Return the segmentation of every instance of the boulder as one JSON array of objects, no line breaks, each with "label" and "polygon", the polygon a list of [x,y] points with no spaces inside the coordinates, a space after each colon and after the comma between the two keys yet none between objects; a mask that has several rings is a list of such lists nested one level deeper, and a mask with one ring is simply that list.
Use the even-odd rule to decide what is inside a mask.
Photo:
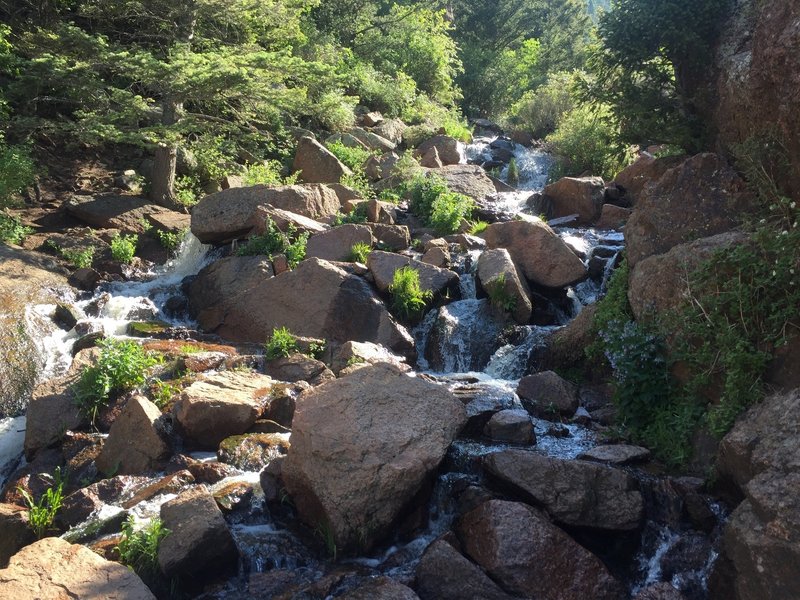
[{"label": "boulder", "polygon": [[620,466],[636,463],[648,461],[651,455],[649,450],[642,447],[623,444],[615,444],[613,445],[600,445],[580,454],[578,458],[582,460],[597,462]]},{"label": "boulder", "polygon": [[304,137],[299,140],[292,168],[293,172],[300,172],[300,179],[306,183],[339,183],[342,177],[351,175],[352,171],[324,146],[312,138]]},{"label": "boulder", "polygon": [[400,157],[394,152],[388,152],[379,156],[371,156],[366,162],[364,166],[365,173],[371,181],[375,181],[388,178],[392,175],[395,167]]},{"label": "boulder", "polygon": [[429,176],[434,175],[444,179],[451,191],[463,194],[477,201],[481,201],[495,194],[495,186],[481,167],[474,165],[453,164],[428,171]]},{"label": "boulder", "polygon": [[283,465],[282,477],[301,517],[310,524],[326,529],[340,549],[368,548],[385,534],[398,516],[435,472],[450,444],[465,422],[464,407],[446,387],[408,376],[392,365],[381,364],[358,370],[343,378],[326,383],[303,394],[295,412],[289,454]]},{"label": "boulder", "polygon": [[366,363],[370,364],[385,363],[391,363],[401,369],[408,369],[409,367],[403,362],[403,358],[395,355],[382,346],[368,342],[360,342],[348,341],[335,349],[332,356],[331,363],[331,370],[338,375],[340,371],[355,363]]},{"label": "boulder", "polygon": [[589,225],[593,223],[600,217],[603,205],[605,185],[601,177],[582,177],[578,178],[566,177],[545,187],[542,193],[544,198],[550,205],[549,218],[558,218],[578,214],[577,225]]},{"label": "boulder", "polygon": [[48,446],[60,440],[66,430],[76,429],[85,423],[86,419],[78,410],[71,387],[78,382],[79,376],[75,373],[44,382],[36,387],[27,409],[27,416],[24,445],[26,458],[30,460],[37,451]]},{"label": "boulder", "polygon": [[361,116],[361,121],[364,126],[369,127],[374,127],[380,124],[384,121],[384,117],[381,113],[377,111],[373,111],[365,114]]},{"label": "boulder", "polygon": [[[157,205],[142,197],[104,194],[95,196],[79,195],[72,195],[65,204],[68,214],[93,227],[103,229],[114,229],[140,234],[145,232],[145,226],[151,215],[162,214],[168,215],[172,214],[177,215],[181,214]],[[178,217],[182,220],[186,217]]]},{"label": "boulder", "polygon": [[259,472],[273,460],[287,454],[290,446],[287,434],[274,434],[254,433],[252,434],[240,435],[227,438],[221,442],[217,452],[218,457],[221,462],[231,465],[243,471]]},{"label": "boulder", "polygon": [[628,299],[632,310],[637,320],[652,314],[662,315],[686,302],[689,292],[686,282],[687,274],[713,255],[717,251],[727,247],[747,243],[749,238],[741,232],[732,231],[678,245],[672,248],[668,252],[643,259],[634,266],[629,277]]},{"label": "boulder", "polygon": [[378,242],[391,251],[400,251],[405,250],[411,245],[411,238],[409,228],[405,225],[392,225],[376,223],[366,223],[372,230],[374,236]]},{"label": "boulder", "polygon": [[538,221],[516,221],[492,224],[485,230],[482,236],[486,241],[489,249],[503,248],[507,249],[513,261],[527,279],[536,284],[552,288],[561,288],[576,283],[587,277],[588,271],[579,258],[561,238],[545,223]]},{"label": "boulder", "polygon": [[478,260],[477,271],[478,279],[482,287],[494,302],[500,301],[503,305],[499,307],[509,311],[516,322],[522,325],[527,325],[530,320],[532,309],[529,289],[526,281],[512,260],[508,250],[501,248],[497,248],[482,253]]},{"label": "boulder", "polygon": [[528,411],[538,417],[547,417],[556,419],[561,416],[571,417],[578,408],[578,391],[576,386],[562,378],[553,371],[544,371],[524,377],[518,382],[517,393]]},{"label": "boulder", "polygon": [[457,524],[456,531],[467,555],[487,571],[489,575],[507,591],[522,597],[546,600],[573,600],[577,598],[590,598],[594,600],[620,600],[626,597],[624,588],[608,571],[601,561],[554,525],[539,511],[524,504],[491,499],[465,515]]},{"label": "boulder", "polygon": [[441,294],[448,290],[455,293],[458,286],[458,276],[455,272],[417,261],[410,257],[382,251],[375,250],[369,254],[367,265],[374,278],[375,284],[378,290],[383,293],[388,293],[389,286],[392,284],[394,273],[403,267],[410,266],[418,272],[420,277],[420,285],[423,290],[432,292],[436,294]]},{"label": "boulder", "polygon": [[307,242],[306,257],[315,257],[330,261],[349,261],[353,246],[358,243],[367,245],[371,247],[375,244],[371,229],[365,225],[345,224],[311,236]]},{"label": "boulder", "polygon": [[425,251],[423,255],[420,259],[420,261],[440,268],[446,269],[450,267],[452,258],[448,248],[439,246],[434,246]]},{"label": "boulder", "polygon": [[[423,142],[414,152],[415,156],[423,158],[423,160],[428,159],[433,151],[440,160],[440,166],[453,165],[458,165],[461,161],[461,153],[459,141],[451,137],[444,135],[438,135]],[[421,163],[422,166],[430,166],[425,165]]]},{"label": "boulder", "polygon": [[493,415],[484,428],[484,435],[494,441],[520,445],[529,445],[535,442],[535,437],[533,424],[529,415],[526,411],[522,410],[507,409],[498,412]]},{"label": "boulder", "polygon": [[688,156],[672,156],[657,158],[647,153],[642,153],[632,164],[628,166],[616,176],[613,183],[624,191],[623,198],[625,206],[636,206],[646,185],[657,181],[669,170],[678,166],[686,160]]},{"label": "boulder", "polygon": [[512,600],[513,596],[506,593],[476,565],[460,553],[443,538],[434,542],[427,548],[420,561],[416,573],[417,592],[422,600]]},{"label": "boulder", "polygon": [[229,436],[242,434],[252,426],[267,404],[273,381],[271,377],[249,372],[225,371],[205,377],[195,382],[185,389],[173,407],[172,412],[180,431],[188,442],[203,448],[216,450],[220,442]]},{"label": "boulder", "polygon": [[393,203],[379,201],[375,199],[372,199],[367,202],[366,208],[367,220],[371,223],[380,223],[389,225],[393,225],[396,219],[397,207]]},{"label": "boulder", "polygon": [[717,465],[720,487],[736,499],[745,498],[734,511],[724,530],[722,545],[711,583],[711,589],[715,597],[733,597],[748,600],[759,598],[800,598],[800,582],[795,575],[800,559],[800,504],[796,491],[800,481],[800,433],[797,416],[800,412],[800,389],[789,392],[774,394],[742,415],[720,444]]},{"label": "boulder", "polygon": [[374,133],[396,144],[400,144],[403,139],[403,134],[408,127],[399,119],[389,119],[381,122],[378,126],[373,129]]},{"label": "boulder", "polygon": [[700,238],[710,237],[733,229],[740,223],[744,215],[754,207],[754,199],[735,170],[720,155],[707,153],[697,155],[668,171],[657,181],[646,186],[638,203],[626,226],[627,260],[632,267],[649,256],[666,253],[675,246]]},{"label": "boulder", "polygon": [[346,147],[365,150],[369,150],[368,146],[349,133],[334,133],[325,140],[325,145],[340,143]]},{"label": "boulder", "polygon": [[427,168],[434,169],[438,169],[443,167],[444,165],[439,155],[438,151],[436,147],[431,147],[421,158],[419,162],[420,166]]},{"label": "boulder", "polygon": [[523,450],[506,450],[490,454],[484,460],[484,466],[488,473],[526,493],[548,512],[555,521],[568,525],[615,531],[629,531],[637,529],[641,524],[644,513],[643,499],[634,478],[625,471],[593,463],[547,457]]},{"label": "boulder", "polygon": [[685,596],[668,582],[663,582],[651,585],[644,589],[634,596],[633,600],[687,600]]},{"label": "boulder", "polygon": [[160,516],[165,528],[169,529],[170,534],[163,539],[158,549],[158,560],[161,570],[168,578],[180,577],[190,581],[195,585],[207,582],[218,576],[234,572],[238,561],[238,550],[224,518],[213,497],[204,487],[200,486],[186,491],[161,506]]},{"label": "boulder", "polygon": [[596,336],[593,327],[594,318],[597,308],[595,303],[586,307],[571,321],[565,326],[557,330],[547,338],[547,349],[541,363],[541,368],[552,369],[566,369],[578,366],[586,360],[585,348],[593,342]]},{"label": "boulder", "polygon": [[191,216],[188,214],[174,211],[162,210],[163,211],[148,213],[145,217],[148,223],[158,230],[172,233],[181,234],[190,228],[191,220]]},{"label": "boulder", "polygon": [[248,222],[251,227],[248,236],[261,235],[267,232],[269,219],[271,220],[279,230],[286,232],[292,227],[299,233],[308,233],[312,235],[321,232],[327,231],[328,227],[317,221],[308,217],[289,211],[278,208],[271,205],[263,205],[256,208]]},{"label": "boulder", "polygon": [[348,133],[360,141],[371,150],[376,150],[382,153],[387,153],[395,150],[396,144],[385,138],[375,133],[370,132],[358,127],[356,127],[349,130]]},{"label": "boulder", "polygon": [[262,226],[266,215],[255,216],[257,209],[268,205],[273,208],[292,212],[313,219],[318,219],[335,215],[340,210],[341,205],[335,192],[326,186],[314,184],[273,187],[259,185],[243,188],[228,189],[205,197],[192,209],[191,232],[203,243],[223,244],[247,236],[257,226]]},{"label": "boulder", "polygon": [[410,588],[387,577],[378,577],[370,581],[343,595],[336,597],[342,600],[419,600],[419,597]]},{"label": "boulder", "polygon": [[344,185],[340,183],[335,183],[333,184],[327,184],[327,187],[334,191],[339,199],[342,211],[346,213],[352,212],[353,207],[352,203],[364,201],[359,192],[350,187]]},{"label": "boulder", "polygon": [[59,538],[52,537],[41,540],[23,549],[12,557],[7,568],[0,570],[0,587],[3,597],[20,599],[37,598],[48,600],[103,598],[109,600],[155,600],[155,596],[132,570],[118,563],[107,560],[85,547],[73,544]]},{"label": "boulder", "polygon": [[0,568],[5,568],[10,558],[24,547],[35,542],[36,538],[29,524],[28,511],[20,506],[9,504],[0,504]]},{"label": "boulder", "polygon": [[624,228],[632,212],[631,210],[611,204],[603,204],[600,217],[595,224],[595,229],[609,229],[618,230]]},{"label": "boulder", "polygon": [[169,457],[171,449],[167,441],[167,431],[162,414],[158,407],[143,396],[133,396],[125,405],[121,412],[114,421],[108,436],[96,461],[99,470],[107,475],[116,474],[140,474],[157,470],[160,464]]},{"label": "boulder", "polygon": [[[304,260],[293,270],[272,278],[262,276],[236,277],[239,265],[251,272],[255,269],[242,260],[249,257],[233,257],[224,269],[211,265],[202,270],[189,287],[190,310],[202,328],[232,341],[262,343],[270,336],[274,328],[286,326],[296,335],[328,340],[332,342],[367,341],[377,343],[403,355],[413,350],[413,342],[407,332],[395,322],[368,283],[361,277],[354,275],[331,263],[315,258]],[[232,287],[223,291],[230,280]],[[208,291],[219,290],[219,294]]]},{"label": "boulder", "polygon": [[264,367],[264,372],[275,380],[292,383],[304,380],[312,385],[316,385],[335,378],[334,374],[323,362],[303,354],[295,353],[288,357],[281,357],[266,361]]}]

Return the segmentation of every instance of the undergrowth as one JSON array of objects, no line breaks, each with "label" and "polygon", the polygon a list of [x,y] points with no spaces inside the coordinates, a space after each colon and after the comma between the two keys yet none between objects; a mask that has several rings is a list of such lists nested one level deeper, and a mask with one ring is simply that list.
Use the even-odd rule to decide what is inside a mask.
[{"label": "undergrowth", "polygon": [[18,245],[29,235],[33,233],[33,229],[22,224],[20,220],[1,211],[0,212],[0,241],[2,241]]},{"label": "undergrowth", "polygon": [[266,223],[266,230],[264,234],[251,237],[244,245],[238,248],[237,256],[266,255],[271,258],[275,255],[284,253],[291,268],[295,267],[305,258],[307,241],[309,236],[308,232],[298,233],[296,227],[290,223],[287,227],[286,233],[282,232],[269,216]]},{"label": "undergrowth", "polygon": [[394,271],[393,280],[389,287],[391,295],[391,305],[394,311],[402,318],[408,320],[417,318],[424,309],[428,301],[432,299],[432,292],[421,288],[419,274],[416,270],[409,266]]},{"label": "undergrowth", "polygon": [[28,491],[21,487],[16,488],[22,496],[28,508],[28,524],[38,539],[42,539],[52,528],[55,518],[63,503],[63,488],[65,479],[59,467],[56,467],[53,479],[53,485],[48,487],[37,503]]},{"label": "undergrowth", "polygon": [[463,220],[470,218],[475,205],[472,199],[464,195],[451,191],[444,179],[434,176],[418,175],[405,184],[410,198],[410,209],[428,225],[432,227],[440,234],[446,235],[457,232]]},{"label": "undergrowth", "polygon": [[130,568],[146,582],[151,582],[160,577],[161,572],[158,561],[158,552],[161,541],[171,533],[169,529],[165,528],[161,520],[156,517],[142,529],[135,530],[135,518],[131,514],[122,526],[122,534],[116,549],[121,563]]},{"label": "undergrowth", "polygon": [[287,357],[299,352],[299,348],[296,337],[284,326],[279,328],[274,328],[270,339],[265,343],[266,357],[270,361],[278,358]]},{"label": "undergrowth", "polygon": [[115,235],[110,242],[112,257],[114,260],[124,264],[130,264],[135,254],[138,241],[138,236],[134,234],[128,235]]}]

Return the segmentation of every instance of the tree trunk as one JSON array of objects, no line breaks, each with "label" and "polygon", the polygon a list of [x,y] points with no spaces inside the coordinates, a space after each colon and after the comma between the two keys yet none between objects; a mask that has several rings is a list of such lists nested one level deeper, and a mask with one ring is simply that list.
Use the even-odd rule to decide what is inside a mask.
[{"label": "tree trunk", "polygon": [[[159,205],[172,209],[179,208],[174,189],[177,158],[177,146],[173,143],[160,143],[155,152],[151,191],[151,199]],[[162,103],[162,124],[167,128],[178,122],[182,108],[182,104],[173,98],[167,96]]]}]

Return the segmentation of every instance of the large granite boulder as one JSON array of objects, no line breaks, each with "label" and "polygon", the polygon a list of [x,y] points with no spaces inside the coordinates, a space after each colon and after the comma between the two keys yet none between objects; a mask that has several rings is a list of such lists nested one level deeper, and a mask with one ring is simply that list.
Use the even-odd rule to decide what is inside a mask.
[{"label": "large granite boulder", "polygon": [[580,281],[588,276],[588,271],[573,250],[546,224],[540,221],[514,221],[503,223],[496,223],[489,226],[482,235],[490,249],[501,248],[507,249],[513,261],[528,280],[536,284],[552,288],[561,288]]},{"label": "large granite boulder", "polygon": [[[233,257],[223,269],[215,263],[203,269],[189,287],[190,310],[203,329],[233,341],[263,343],[271,334],[274,328],[287,327],[296,335],[343,343],[347,341],[371,341],[404,355],[413,351],[413,341],[403,327],[396,323],[368,283],[362,278],[326,261],[314,258],[307,259],[291,271],[269,279],[262,268],[247,261],[247,257]],[[239,266],[252,275],[240,277],[236,274]]]},{"label": "large granite boulder", "polygon": [[65,431],[77,428],[88,421],[78,409],[72,387],[79,381],[78,373],[73,373],[44,382],[36,387],[28,407],[24,445],[25,454],[29,461],[37,451],[57,442],[63,435]]},{"label": "large granite boulder", "polygon": [[335,215],[342,208],[337,194],[327,186],[315,184],[274,187],[259,185],[249,187],[228,189],[205,197],[192,209],[191,232],[203,243],[223,244],[249,235],[255,226],[263,226],[264,216],[256,217],[257,208],[267,206],[298,214],[311,219],[319,219]]},{"label": "large granite boulder", "polygon": [[375,244],[371,229],[367,225],[345,224],[314,235],[309,238],[307,245],[306,256],[331,261],[346,261],[350,260],[352,248],[356,244],[365,244],[371,247]]},{"label": "large granite boulder", "polygon": [[573,417],[578,407],[578,390],[576,386],[552,371],[544,371],[523,377],[519,382],[517,392],[527,410],[536,416],[556,419],[562,416]]},{"label": "large granite boulder", "polygon": [[744,182],[726,160],[717,154],[705,153],[688,159],[680,165],[668,171],[657,181],[646,186],[638,203],[626,226],[627,258],[631,266],[650,256],[664,253],[679,244],[729,231],[740,223],[744,214],[753,208],[754,201]]},{"label": "large granite boulder", "polygon": [[52,537],[41,540],[23,549],[12,557],[7,568],[0,570],[0,591],[3,598],[55,600],[101,598],[105,600],[155,600],[155,596],[132,570],[118,563],[107,560],[83,546],[72,544],[59,538]]},{"label": "large granite boulder", "polygon": [[293,172],[300,172],[300,179],[306,183],[339,183],[343,176],[351,175],[352,171],[324,146],[312,138],[304,137],[299,140],[293,164]]},{"label": "large granite boulder", "polygon": [[141,197],[105,194],[96,196],[84,195],[72,195],[65,204],[67,212],[72,216],[93,227],[104,229],[117,229],[128,232],[144,234],[146,228],[145,224],[154,216],[159,215],[166,219],[169,215],[176,215],[178,219],[185,220],[180,214],[153,203],[149,200]]},{"label": "large granite boulder", "polygon": [[476,165],[453,164],[428,171],[429,176],[435,176],[443,178],[452,191],[465,195],[477,201],[482,201],[495,194],[495,187],[490,178],[482,168]]},{"label": "large granite boulder", "polygon": [[167,428],[160,410],[144,396],[134,396],[126,404],[112,425],[108,436],[96,461],[97,467],[102,473],[123,475],[140,474],[155,470],[169,457],[171,449],[168,441]]},{"label": "large granite boulder", "polygon": [[437,135],[423,142],[413,153],[419,157],[424,157],[430,152],[435,150],[443,166],[452,165],[458,165],[461,161],[461,153],[459,141],[451,137],[444,135]]},{"label": "large granite boulder", "polygon": [[626,597],[623,587],[614,578],[600,560],[551,523],[541,512],[524,504],[491,499],[465,515],[457,524],[456,531],[467,555],[487,571],[489,575],[507,591],[521,597],[545,600],[574,600],[580,598],[599,600],[620,600]]},{"label": "large granite boulder", "polygon": [[244,433],[252,426],[268,404],[273,382],[272,378],[256,373],[232,371],[225,371],[208,376],[193,383],[182,392],[172,411],[179,430],[190,444],[211,450],[216,450],[220,442],[227,437]]},{"label": "large granite boulder", "polygon": [[380,292],[387,293],[389,288],[393,281],[394,273],[402,268],[409,266],[415,269],[419,274],[421,288],[425,291],[429,291],[435,294],[441,294],[448,290],[454,293],[458,287],[458,275],[453,271],[433,266],[403,255],[375,250],[368,255],[367,265],[374,278],[375,285]]},{"label": "large granite boulder", "polygon": [[548,218],[558,218],[578,214],[577,225],[589,225],[595,222],[600,216],[603,205],[605,185],[603,179],[599,177],[565,177],[545,187],[542,193],[544,201],[548,203]]},{"label": "large granite boulder", "polygon": [[305,392],[298,401],[294,417],[290,451],[283,465],[282,477],[301,517],[307,522],[326,531],[341,549],[367,548],[388,532],[395,520],[433,474],[465,421],[464,407],[447,388],[406,374],[395,366],[380,364],[360,369],[349,375]]},{"label": "large granite boulder", "polygon": [[734,427],[723,439],[719,448],[717,467],[721,488],[735,498],[745,498],[734,511],[725,528],[720,555],[711,584],[713,597],[752,600],[763,598],[800,598],[800,582],[796,575],[800,559],[800,501],[797,491],[800,481],[800,389],[770,396],[741,416]]},{"label": "large granite boulder", "polygon": [[532,304],[530,298],[530,291],[526,281],[512,260],[508,250],[501,248],[485,251],[479,258],[477,268],[478,281],[483,289],[487,292],[494,303],[506,304],[500,308],[508,310],[518,324],[527,325],[530,319],[532,311]]},{"label": "large granite boulder", "polygon": [[635,206],[641,196],[642,192],[647,184],[658,180],[669,170],[682,164],[688,157],[683,155],[658,158],[643,152],[635,161],[624,169],[615,177],[613,184],[622,188],[624,203],[629,206]]},{"label": "large granite boulder", "polygon": [[641,525],[644,514],[643,498],[633,477],[625,471],[594,463],[548,457],[523,450],[506,450],[489,454],[484,461],[486,471],[506,484],[510,484],[531,497],[559,523],[604,530],[621,531],[635,530]]},{"label": "large granite boulder", "polygon": [[211,580],[217,576],[231,573],[235,570],[238,559],[238,550],[233,537],[222,514],[213,497],[203,486],[187,490],[161,506],[160,515],[163,524],[171,533],[161,541],[158,552],[158,562],[163,573],[168,577],[180,577],[190,580],[193,585]]},{"label": "large granite boulder", "polygon": [[359,127],[354,127],[349,130],[348,133],[364,144],[368,149],[380,152],[381,153],[387,153],[395,150],[396,144],[385,138],[377,134]]}]

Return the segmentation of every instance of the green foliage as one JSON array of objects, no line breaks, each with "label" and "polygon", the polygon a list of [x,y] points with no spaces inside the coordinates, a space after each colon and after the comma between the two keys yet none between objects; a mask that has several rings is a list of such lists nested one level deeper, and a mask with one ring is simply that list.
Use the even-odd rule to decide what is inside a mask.
[{"label": "green foliage", "polygon": [[518,298],[507,291],[506,284],[506,277],[505,272],[501,274],[488,282],[486,290],[492,304],[506,312],[512,312],[516,309]]},{"label": "green foliage", "polygon": [[323,93],[313,110],[313,116],[316,124],[323,129],[331,131],[344,131],[353,127],[355,123],[355,114],[354,112],[358,99],[354,97],[345,95],[341,90],[334,90]]},{"label": "green foliage", "polygon": [[152,399],[154,404],[163,410],[171,401],[176,396],[181,392],[181,388],[177,385],[160,380],[155,380],[152,385],[151,392]]},{"label": "green foliage", "polygon": [[195,205],[203,195],[203,191],[198,177],[189,175],[176,178],[175,183],[175,191],[176,201],[180,204],[186,207],[191,207]]},{"label": "green foliage", "polygon": [[133,260],[138,242],[138,236],[134,234],[128,235],[115,235],[111,240],[110,245],[113,259],[124,264],[130,264]]},{"label": "green foliage", "polygon": [[[6,144],[0,132],[0,209],[13,204],[14,196],[20,193],[34,182],[35,174],[35,166],[28,149],[21,146],[10,146]],[[0,98],[0,109],[2,108],[1,97]]]},{"label": "green foliage", "polygon": [[275,160],[269,160],[262,163],[247,165],[243,172],[243,186],[266,185],[270,186],[293,185],[298,181],[299,174],[295,173],[286,177],[281,176],[282,167],[281,163]]},{"label": "green foliage", "polygon": [[0,240],[6,242],[14,244],[21,244],[24,239],[34,231],[32,228],[26,226],[17,218],[0,211]]},{"label": "green foliage", "polygon": [[365,264],[368,256],[372,249],[370,245],[362,242],[358,242],[352,246],[349,258],[348,260],[351,262],[356,262],[360,263]]},{"label": "green foliage", "polygon": [[346,146],[340,141],[325,144],[329,151],[335,155],[341,162],[355,172],[363,172],[364,166],[367,160],[374,154],[365,148],[353,148]]},{"label": "green foliage", "polygon": [[345,175],[341,177],[340,183],[354,190],[361,198],[368,199],[375,198],[376,194],[364,172],[355,172],[349,175]]},{"label": "green foliage", "polygon": [[272,335],[265,345],[267,359],[271,360],[283,357],[288,357],[300,351],[299,350],[296,337],[285,327],[273,329]]},{"label": "green foliage", "polygon": [[138,387],[144,384],[147,370],[159,362],[159,356],[147,352],[135,342],[112,339],[108,338],[97,343],[101,351],[96,364],[85,368],[73,390],[78,408],[93,424],[100,410],[107,405],[112,396]]},{"label": "green foliage", "polygon": [[324,339],[320,342],[312,342],[308,344],[308,350],[307,355],[312,358],[319,360],[323,358],[325,351],[327,347],[327,343]]},{"label": "green foliage", "polygon": [[309,236],[307,232],[298,234],[295,226],[291,222],[287,227],[286,233],[282,232],[271,218],[267,218],[265,234],[251,237],[246,244],[238,248],[237,255],[242,256],[260,255],[264,254],[271,257],[277,254],[284,254],[291,268],[295,267],[305,258],[307,241]]},{"label": "green foliage", "polygon": [[412,125],[406,129],[403,135],[403,140],[408,148],[415,148],[417,147],[427,140],[436,135],[437,131],[435,127],[426,123],[424,124]]},{"label": "green foliage", "polygon": [[160,569],[158,561],[158,552],[161,541],[172,532],[163,526],[161,519],[153,518],[143,529],[135,530],[135,518],[130,514],[122,527],[122,535],[116,549],[122,563],[130,568],[145,581],[150,581],[160,576]]},{"label": "green foliage", "polygon": [[59,467],[55,471],[53,485],[48,488],[37,503],[28,491],[21,487],[17,488],[28,507],[28,524],[38,539],[42,539],[52,528],[55,518],[62,505],[64,478]]},{"label": "green foliage", "polygon": [[439,177],[433,176],[417,175],[405,186],[410,196],[410,206],[411,210],[439,233],[446,234],[456,233],[462,220],[470,217],[475,204],[469,197],[450,191],[445,181]]},{"label": "green foliage", "polygon": [[361,224],[367,222],[366,203],[360,203],[349,213],[345,214],[340,212],[335,215],[332,223],[333,227],[345,224]]},{"label": "green foliage", "polygon": [[417,318],[424,309],[428,301],[432,299],[432,292],[421,289],[419,273],[409,265],[394,272],[393,280],[389,287],[392,308],[402,319],[411,320]]},{"label": "green foliage", "polygon": [[604,107],[593,108],[586,105],[580,105],[564,115],[555,132],[545,138],[553,147],[559,159],[559,163],[551,175],[554,179],[568,175],[578,175],[587,172],[610,180],[626,166],[631,158],[626,148],[618,143],[618,129],[614,123],[610,112]]},{"label": "green foliage", "polygon": [[504,122],[507,127],[514,130],[529,132],[536,139],[541,139],[555,131],[563,116],[574,108],[574,101],[570,92],[574,77],[572,73],[560,72],[549,75],[546,83],[523,94],[519,100],[512,105],[504,118]]},{"label": "green foliage", "polygon": [[66,248],[58,250],[61,256],[76,268],[90,268],[93,262],[95,250],[95,246],[88,246],[83,248],[78,247],[72,248]]},{"label": "green foliage", "polygon": [[155,234],[160,243],[163,248],[173,253],[177,251],[186,234],[186,231],[176,232],[170,232],[163,230],[156,230]]},{"label": "green foliage", "polygon": [[485,231],[489,224],[488,222],[479,220],[473,223],[471,228],[469,232],[472,235],[478,235],[484,231]]},{"label": "green foliage", "polygon": [[520,175],[516,160],[513,156],[510,161],[508,166],[507,179],[508,184],[514,186],[518,186]]}]

